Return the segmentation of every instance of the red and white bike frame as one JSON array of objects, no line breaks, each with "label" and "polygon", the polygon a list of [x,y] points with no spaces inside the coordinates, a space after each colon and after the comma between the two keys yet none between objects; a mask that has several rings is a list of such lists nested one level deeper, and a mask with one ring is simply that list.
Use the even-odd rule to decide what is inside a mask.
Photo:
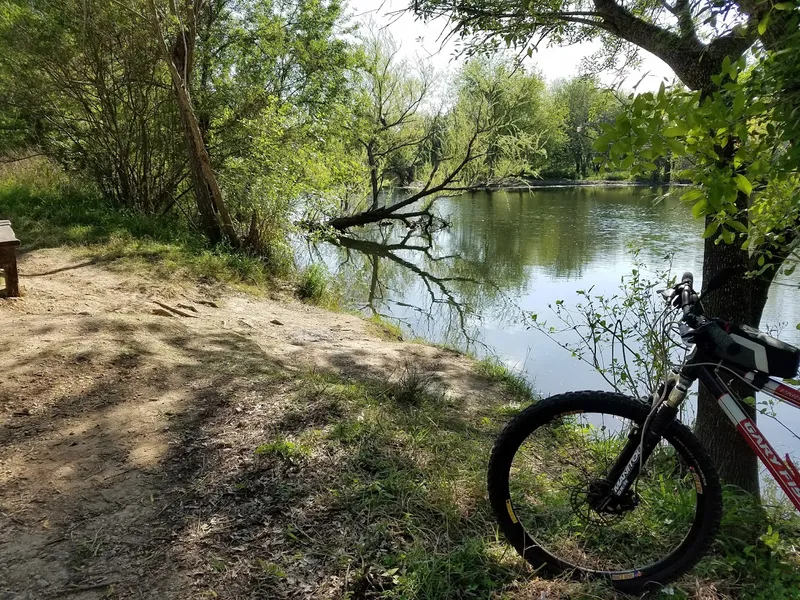
[{"label": "red and white bike frame", "polygon": [[[749,445],[758,456],[797,509],[800,511],[800,473],[788,455],[782,458],[758,428],[754,420],[747,416],[737,401],[720,381],[717,375],[707,368],[703,368],[699,374],[699,379],[716,397],[719,405]],[[750,372],[739,372],[739,375],[751,383],[753,387],[780,401],[800,409],[800,391],[757,372]]]}]

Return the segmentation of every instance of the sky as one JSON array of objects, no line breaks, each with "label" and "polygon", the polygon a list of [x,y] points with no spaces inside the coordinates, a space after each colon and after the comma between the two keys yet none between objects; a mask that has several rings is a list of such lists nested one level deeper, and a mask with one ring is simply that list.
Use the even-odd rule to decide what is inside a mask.
[{"label": "sky", "polygon": [[[446,24],[437,22],[426,23],[416,20],[412,14],[407,12],[398,17],[397,12],[408,6],[408,0],[350,0],[350,12],[356,22],[367,23],[372,20],[380,27],[385,27],[400,45],[402,55],[409,57],[428,57],[434,67],[441,71],[450,71],[463,60],[454,56],[457,47],[451,43],[442,47],[439,37]],[[564,47],[542,48],[525,62],[539,70],[549,83],[561,78],[569,78],[580,74],[581,59],[592,54],[598,49],[595,44],[585,43]],[[674,79],[674,74],[668,66],[655,56],[642,52],[642,66],[631,73],[623,83],[623,87],[630,89],[641,80],[636,91],[656,90],[666,77],[667,84]],[[604,83],[611,85],[618,83],[612,73],[601,77]]]}]

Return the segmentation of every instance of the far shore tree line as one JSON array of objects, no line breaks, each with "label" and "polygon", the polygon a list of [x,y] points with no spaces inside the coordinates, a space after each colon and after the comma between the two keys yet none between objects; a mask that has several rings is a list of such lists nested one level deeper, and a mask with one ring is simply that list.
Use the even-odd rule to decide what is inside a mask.
[{"label": "far shore tree line", "polygon": [[[408,5],[421,19],[443,18],[464,42],[468,59],[455,73],[444,74],[401,57],[400,49],[385,33],[354,30],[342,0],[132,0],[123,2],[22,0],[0,3],[0,161],[6,162],[41,153],[93,187],[99,201],[119,209],[189,221],[214,245],[261,257],[267,264],[279,264],[289,255],[288,234],[297,227],[340,233],[391,218],[412,228],[434,222],[431,207],[436,198],[471,189],[540,178],[633,177],[656,181],[674,178],[696,184],[682,196],[696,217],[705,221],[704,281],[725,268],[742,272],[705,304],[714,315],[757,326],[776,274],[794,269],[800,237],[800,39],[797,1],[711,0],[661,2],[602,0],[416,0]],[[566,44],[591,40],[601,48],[591,63],[596,72],[633,60],[643,48],[670,65],[682,85],[628,96],[606,89],[589,76],[547,85],[538,74],[503,56],[532,56],[540,43]],[[759,486],[755,456],[733,431],[709,395],[701,391],[696,429],[727,481],[756,494]]]}]

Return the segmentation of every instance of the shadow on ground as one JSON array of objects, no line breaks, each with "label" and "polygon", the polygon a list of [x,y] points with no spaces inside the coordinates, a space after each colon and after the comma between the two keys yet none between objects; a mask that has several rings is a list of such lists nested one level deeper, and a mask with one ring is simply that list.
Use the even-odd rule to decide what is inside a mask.
[{"label": "shadow on ground", "polygon": [[463,413],[458,400],[445,395],[437,379],[408,375],[408,366],[388,374],[363,368],[357,351],[341,351],[330,359],[337,369],[318,373],[282,363],[249,338],[234,332],[199,332],[167,319],[112,314],[101,318],[73,316],[31,327],[24,349],[6,342],[0,363],[7,380],[0,392],[0,528],[0,596],[14,598],[369,598],[373,597],[484,598],[520,574],[520,565],[497,544],[483,495],[485,461],[496,427],[488,402],[483,419]]}]

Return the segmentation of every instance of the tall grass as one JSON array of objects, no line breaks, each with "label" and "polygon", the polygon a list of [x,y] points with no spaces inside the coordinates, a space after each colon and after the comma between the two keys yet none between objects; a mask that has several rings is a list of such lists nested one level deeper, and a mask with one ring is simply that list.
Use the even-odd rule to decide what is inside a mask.
[{"label": "tall grass", "polygon": [[15,232],[22,243],[21,252],[67,245],[79,248],[92,258],[102,262],[122,262],[128,265],[145,265],[159,276],[170,277],[178,273],[194,277],[261,287],[274,276],[287,274],[292,265],[287,261],[278,264],[223,248],[210,248],[203,236],[185,218],[173,213],[165,215],[147,215],[113,205],[90,186],[77,182],[47,161],[32,159],[0,167],[0,218],[11,220]]}]

